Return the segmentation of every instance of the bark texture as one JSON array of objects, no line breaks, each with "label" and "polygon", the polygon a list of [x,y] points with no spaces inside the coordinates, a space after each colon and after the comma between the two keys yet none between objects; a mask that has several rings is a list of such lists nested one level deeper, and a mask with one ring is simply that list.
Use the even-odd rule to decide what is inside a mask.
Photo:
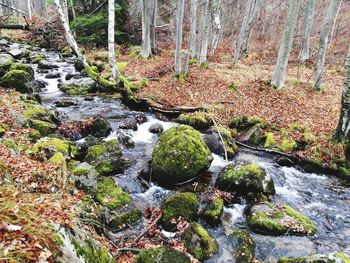
[{"label": "bark texture", "polygon": [[192,58],[196,56],[196,34],[197,14],[197,8],[198,4],[197,0],[191,0],[190,13],[190,29],[188,45],[188,49],[187,49],[185,61],[184,66],[184,72],[187,76],[189,69],[189,64],[190,58]]},{"label": "bark texture", "polygon": [[200,39],[201,37],[200,52],[200,63],[204,65],[207,61],[207,53],[209,41],[209,0],[202,0],[201,5],[201,18],[200,22],[201,26]]},{"label": "bark texture", "polygon": [[176,41],[175,60],[175,75],[178,76],[180,75],[181,71],[181,50],[183,38],[182,33],[183,35],[183,29],[184,9],[184,0],[178,0],[177,8],[176,35]]},{"label": "bark texture", "polygon": [[115,0],[108,0],[108,55],[110,67],[111,67],[113,80],[116,81],[117,77],[119,76],[119,72],[117,68],[116,67],[115,46]]},{"label": "bark texture", "polygon": [[299,59],[302,63],[309,59],[310,57],[310,39],[314,20],[315,10],[315,6],[316,0],[307,0],[306,9],[305,8],[304,26],[304,30],[303,35],[302,42]]}]

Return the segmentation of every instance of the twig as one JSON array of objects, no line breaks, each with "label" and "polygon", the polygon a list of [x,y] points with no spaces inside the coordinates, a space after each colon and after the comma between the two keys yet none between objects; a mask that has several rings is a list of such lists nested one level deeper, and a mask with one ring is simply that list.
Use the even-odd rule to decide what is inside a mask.
[{"label": "twig", "polygon": [[158,223],[162,217],[162,213],[160,213],[158,217],[152,222],[152,224],[147,227],[137,238],[133,241],[131,245],[133,245],[137,243],[144,235],[148,233],[148,231]]},{"label": "twig", "polygon": [[222,136],[220,132],[217,124],[215,120],[213,119],[215,118],[211,118],[217,131],[223,147],[225,155],[225,160],[227,163],[228,159],[228,156],[226,147]]},{"label": "twig", "polygon": [[96,13],[107,1],[108,0],[106,0],[100,4],[93,12],[91,12],[92,15]]}]

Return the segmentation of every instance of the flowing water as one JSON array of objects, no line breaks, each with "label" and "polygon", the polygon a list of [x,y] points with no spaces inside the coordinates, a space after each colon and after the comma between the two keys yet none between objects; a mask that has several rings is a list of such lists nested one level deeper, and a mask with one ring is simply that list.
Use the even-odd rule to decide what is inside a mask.
[{"label": "flowing water", "polygon": [[[315,253],[324,253],[338,251],[350,253],[350,188],[344,186],[344,182],[334,177],[317,174],[306,173],[297,167],[281,167],[274,160],[274,156],[263,153],[240,149],[239,153],[232,162],[239,160],[253,162],[266,169],[273,178],[277,192],[272,201],[278,203],[285,203],[295,208],[313,220],[317,225],[318,232],[316,236],[310,237],[283,236],[277,237],[260,235],[251,232],[252,237],[256,243],[256,257],[263,262],[273,262],[273,258],[284,256],[304,256]],[[58,90],[57,86],[67,73],[71,73],[75,71],[71,61],[63,62],[57,53],[41,51],[48,57],[48,61],[56,63],[60,66],[57,70],[63,74],[61,79],[45,79],[45,74],[36,71],[36,78],[49,82],[47,88],[40,94],[45,105],[57,111],[63,120],[83,120],[89,118],[93,115],[98,114],[108,119],[113,128],[113,132],[105,139],[118,138],[122,133],[130,136],[134,142],[135,147],[123,149],[123,155],[133,161],[123,173],[113,176],[118,184],[131,195],[135,202],[140,208],[157,207],[162,199],[172,192],[154,184],[149,184],[139,180],[138,175],[141,170],[147,168],[154,147],[157,141],[158,136],[149,132],[148,128],[155,123],[161,123],[165,130],[177,124],[172,122],[159,120],[152,113],[142,113],[146,116],[148,121],[139,125],[137,131],[123,130],[118,129],[119,125],[126,120],[134,119],[140,113],[132,110],[122,104],[120,100],[99,96],[91,97],[87,99],[83,97],[69,97],[69,99],[76,101],[76,105],[63,108],[55,107],[55,102],[63,99],[65,95]],[[225,206],[222,224],[216,228],[206,227],[219,243],[221,252],[206,262],[233,262],[232,255],[232,249],[227,237],[232,231],[242,228],[246,228],[244,212],[246,207],[245,203],[238,203]],[[219,156],[214,155],[214,160],[208,172],[211,177],[209,184],[213,185],[220,169],[229,163]]]}]

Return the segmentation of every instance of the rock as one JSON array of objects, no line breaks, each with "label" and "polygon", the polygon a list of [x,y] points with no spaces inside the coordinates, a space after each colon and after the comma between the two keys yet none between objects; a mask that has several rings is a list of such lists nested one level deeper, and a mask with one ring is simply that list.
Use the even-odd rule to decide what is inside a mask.
[{"label": "rock", "polygon": [[10,70],[22,70],[26,72],[34,79],[34,69],[30,66],[25,64],[15,63],[11,65]]},{"label": "rock", "polygon": [[35,64],[37,64],[45,60],[46,60],[46,56],[44,54],[38,53],[31,53],[29,56],[31,62]]},{"label": "rock", "polygon": [[250,193],[260,193],[269,195],[275,193],[274,184],[272,179],[270,175],[262,168],[254,164],[243,164],[240,163],[236,164],[231,164],[222,169],[219,174],[216,182],[216,186],[223,191],[234,192],[240,196],[244,196]]},{"label": "rock", "polygon": [[314,235],[316,232],[316,225],[308,218],[287,205],[276,205],[269,203],[262,203],[257,205],[252,206],[248,214],[247,219],[247,224],[254,232],[269,235],[282,235],[287,233],[293,235]]},{"label": "rock", "polygon": [[56,69],[60,67],[57,64],[51,63],[47,61],[43,61],[43,60],[38,63],[38,68],[41,69]]},{"label": "rock", "polygon": [[119,145],[118,141],[115,139],[96,145],[89,147],[85,160],[87,162],[94,166],[95,169],[99,175],[108,175],[119,172],[121,169],[121,162],[122,152]]},{"label": "rock", "polygon": [[197,220],[198,214],[199,204],[197,196],[195,194],[187,192],[182,193],[176,193],[169,196],[163,200],[161,204],[161,208],[163,211],[162,223],[162,227],[167,231],[176,231],[176,223],[174,224],[173,220],[177,222],[180,218],[189,222]]},{"label": "rock", "polygon": [[53,124],[57,124],[59,121],[55,113],[52,111],[48,109],[37,103],[24,103],[25,109],[23,112],[23,116],[29,121],[34,119],[53,123]]},{"label": "rock", "polygon": [[82,189],[89,192],[90,193],[95,193],[97,188],[97,174],[93,167],[90,164],[86,163],[81,163],[76,166],[76,167],[72,169],[72,174],[73,172],[72,178],[75,182],[76,187],[80,189]]},{"label": "rock", "polygon": [[155,123],[151,125],[149,129],[149,132],[157,134],[159,134],[163,133],[164,128],[163,127],[160,123]]},{"label": "rock", "polygon": [[200,225],[198,223],[192,222],[188,228],[183,234],[182,241],[188,252],[194,256],[197,260],[203,261],[210,258],[218,252],[218,245],[215,239],[213,239],[205,229]]},{"label": "rock", "polygon": [[227,153],[228,158],[233,158],[238,152],[238,148],[233,137],[232,136],[230,131],[222,127],[218,127],[218,129],[215,128],[210,128],[203,137],[204,141],[211,151],[212,152],[219,155],[223,157],[225,157],[225,153],[221,138],[220,137],[218,131],[219,130],[220,133],[224,143]]},{"label": "rock", "polygon": [[267,126],[267,125],[265,121],[257,117],[237,116],[239,117],[235,117],[230,120],[229,127],[233,129],[238,129],[236,130],[240,131],[246,130],[254,126],[259,126],[257,127],[263,128]]},{"label": "rock", "polygon": [[80,72],[85,69],[84,63],[80,60],[78,59],[74,62],[74,66],[76,70]]},{"label": "rock", "polygon": [[63,73],[59,72],[55,71],[57,72],[51,72],[45,75],[45,78],[50,79],[60,78],[62,75],[62,74]]},{"label": "rock", "polygon": [[277,164],[279,164],[281,166],[292,167],[296,165],[295,161],[290,158],[289,158],[285,156],[279,156],[276,160]]},{"label": "rock", "polygon": [[213,159],[210,151],[201,137],[200,133],[190,126],[182,125],[171,128],[160,136],[152,155],[152,178],[156,181],[162,184],[170,185],[187,181],[193,179],[208,169]]},{"label": "rock", "polygon": [[213,122],[209,115],[206,113],[202,111],[197,111],[199,112],[191,113],[185,113],[180,115],[176,120],[179,123],[191,126],[196,129],[202,130],[210,128],[213,124]]},{"label": "rock", "polygon": [[14,61],[11,55],[7,54],[0,54],[0,77],[1,77],[9,70],[11,66],[14,62]]},{"label": "rock", "polygon": [[128,135],[121,133],[118,134],[118,139],[121,144],[125,146],[130,148],[135,146],[135,144],[131,137]]},{"label": "rock", "polygon": [[277,263],[349,263],[350,261],[350,256],[346,254],[341,252],[336,252],[338,253],[322,254],[317,254],[305,257],[295,258],[286,258],[286,257],[278,259]]},{"label": "rock", "polygon": [[262,142],[263,137],[263,133],[262,129],[258,126],[253,126],[241,135],[239,138],[240,141],[246,143],[257,146]]},{"label": "rock", "polygon": [[119,231],[126,228],[127,227],[136,224],[142,217],[142,213],[140,209],[130,206],[128,206],[124,208],[119,210],[115,215],[113,215],[108,223],[108,227],[114,232]]},{"label": "rock", "polygon": [[255,243],[246,230],[241,230],[233,233],[229,235],[229,240],[233,248],[234,252],[233,256],[235,260],[235,262],[245,263],[249,263],[253,262],[254,256]]},{"label": "rock", "polygon": [[30,53],[30,51],[26,49],[22,49],[14,48],[16,49],[12,49],[7,52],[15,58],[18,59],[28,57]]},{"label": "rock", "polygon": [[272,149],[270,148],[275,148],[277,145],[275,141],[273,133],[269,132],[265,134],[265,138],[264,147],[267,148]]},{"label": "rock", "polygon": [[119,129],[131,129],[129,130],[137,131],[138,127],[137,125],[137,121],[135,120],[128,120],[126,121],[125,121],[119,125]]},{"label": "rock", "polygon": [[148,121],[146,116],[143,114],[139,114],[137,115],[136,115],[135,119],[137,123],[138,124],[142,124]]},{"label": "rock", "polygon": [[89,93],[95,92],[97,87],[96,83],[93,79],[86,77],[87,78],[71,79],[63,83],[59,84],[59,89],[69,95],[85,95]]},{"label": "rock", "polygon": [[48,84],[46,81],[40,79],[36,79],[32,81],[27,83],[26,85],[28,89],[34,92],[38,92],[43,90],[44,89],[45,89]]},{"label": "rock", "polygon": [[38,156],[39,154],[43,153],[47,159],[50,159],[54,154],[58,152],[62,154],[63,156],[68,157],[73,156],[77,154],[77,148],[73,142],[60,139],[56,138],[45,137],[41,139],[34,145],[33,150],[34,155]]},{"label": "rock", "polygon": [[210,201],[203,211],[202,216],[210,226],[217,226],[220,222],[221,217],[223,213],[224,203],[223,199],[217,198],[215,199]]},{"label": "rock", "polygon": [[78,73],[68,73],[65,75],[65,79],[68,80],[72,79],[73,78],[77,78],[81,75]]},{"label": "rock", "polygon": [[65,98],[59,101],[56,101],[55,104],[56,107],[64,107],[62,108],[66,107],[75,106],[79,104],[75,101],[76,100]]},{"label": "rock", "polygon": [[0,126],[0,138],[3,137],[4,133],[5,135],[6,129]]},{"label": "rock", "polygon": [[110,209],[111,210],[119,209],[127,205],[131,204],[131,200],[130,196],[126,193],[118,186],[117,186],[112,178],[104,177],[97,183],[97,189],[95,195],[96,200],[102,205]]},{"label": "rock", "polygon": [[30,127],[40,132],[41,136],[47,136],[54,133],[57,129],[58,128],[57,125],[54,124],[46,121],[36,120],[29,120],[28,125]]},{"label": "rock", "polygon": [[67,164],[65,156],[63,156],[63,154],[59,152],[56,152],[48,161],[48,163],[52,163],[58,165],[60,170],[61,170],[62,174],[67,172]]},{"label": "rock", "polygon": [[87,126],[83,133],[85,136],[90,135],[94,136],[95,137],[105,137],[109,135],[112,130],[112,128],[109,122],[104,118],[100,116],[95,116],[91,121],[91,125]]},{"label": "rock", "polygon": [[191,262],[190,258],[186,255],[174,249],[169,247],[161,246],[161,247],[149,249],[146,249],[140,252],[135,258],[135,263],[180,263],[178,262],[185,263],[189,263]]},{"label": "rock", "polygon": [[24,93],[29,92],[28,88],[26,84],[31,81],[33,81],[33,77],[25,71],[21,70],[13,70],[9,71],[1,78],[0,85],[7,88],[14,88],[18,91]]}]

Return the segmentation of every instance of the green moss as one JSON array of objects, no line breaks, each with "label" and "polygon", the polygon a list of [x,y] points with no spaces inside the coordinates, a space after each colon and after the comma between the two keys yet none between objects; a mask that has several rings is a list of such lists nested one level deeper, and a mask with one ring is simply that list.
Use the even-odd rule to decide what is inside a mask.
[{"label": "green moss", "polygon": [[256,117],[239,116],[237,117],[231,118],[231,120],[229,122],[229,127],[237,129],[238,131],[242,131],[252,127],[256,125],[261,128],[263,129],[266,128],[267,124],[265,121],[260,118]]},{"label": "green moss", "polygon": [[9,70],[11,66],[14,62],[13,57],[12,59],[11,55],[4,54],[0,56],[0,77],[1,77]]},{"label": "green moss", "polygon": [[45,60],[46,59],[45,55],[41,54],[36,54],[34,53],[30,55],[30,59],[32,63],[37,64]]},{"label": "green moss", "polygon": [[26,72],[33,78],[34,78],[34,71],[32,67],[28,65],[24,64],[16,63],[11,65],[10,70],[22,70]]},{"label": "green moss", "polygon": [[208,69],[209,67],[208,63],[206,62],[200,64],[200,68],[204,69]]},{"label": "green moss", "polygon": [[15,88],[19,91],[25,91],[27,90],[26,83],[32,81],[33,77],[25,71],[21,70],[10,70],[1,78],[0,85],[7,88],[10,87]]},{"label": "green moss", "polygon": [[33,151],[35,155],[39,154],[40,152],[49,149],[49,150],[54,152],[55,153],[59,152],[60,153],[64,155],[62,156],[68,156],[73,155],[73,156],[77,154],[77,147],[72,142],[55,138],[53,138],[45,137],[41,139],[33,146]]},{"label": "green moss", "polygon": [[344,253],[338,252],[337,253],[323,254],[317,254],[305,257],[295,258],[289,258],[285,257],[278,259],[277,263],[350,263],[350,258],[346,255]]},{"label": "green moss", "polygon": [[9,149],[16,149],[17,145],[15,141],[11,139],[3,139],[2,138],[1,143],[7,147]]},{"label": "green moss", "polygon": [[80,256],[84,258],[84,262],[89,263],[97,263],[95,262],[104,263],[116,263],[116,260],[109,253],[106,247],[101,246],[96,244],[92,241],[91,240],[87,240],[84,244],[81,245],[77,240],[73,240],[73,244],[76,250],[78,256]]},{"label": "green moss", "polygon": [[340,259],[343,260],[343,263],[350,263],[350,259],[349,256],[348,256],[341,252],[338,252],[334,255]]},{"label": "green moss", "polygon": [[191,261],[189,257],[182,253],[172,248],[170,248],[162,246],[163,247],[148,249],[144,250],[135,257],[135,263],[186,263],[190,263]]},{"label": "green moss", "polygon": [[194,113],[185,113],[180,115],[177,119],[177,120],[179,123],[188,125],[200,130],[210,128],[213,124],[213,122],[209,115],[205,112],[201,111],[198,111]]},{"label": "green moss", "polygon": [[86,66],[88,67],[85,67],[85,70],[89,77],[90,77],[95,80],[98,84],[99,88],[103,91],[108,91],[108,92],[117,90],[117,83],[110,81],[104,78],[91,67],[90,66]]},{"label": "green moss", "polygon": [[142,80],[141,78],[140,85],[142,87],[148,87],[149,85],[149,79],[147,78],[143,78]]},{"label": "green moss", "polygon": [[195,57],[189,60],[189,65],[194,65],[199,63],[199,60]]},{"label": "green moss", "polygon": [[208,259],[214,255],[218,252],[218,245],[215,239],[213,239],[205,229],[200,225],[194,222],[190,226],[185,232],[182,240],[189,253],[193,255],[196,258],[201,261]]},{"label": "green moss", "polygon": [[67,171],[67,166],[66,159],[63,155],[62,153],[58,152],[54,154],[48,161],[50,163],[52,163],[60,166],[60,167],[64,173]]},{"label": "green moss", "polygon": [[214,129],[217,130],[220,132],[222,138],[227,152],[228,158],[233,158],[238,152],[238,148],[236,144],[233,135],[232,137],[232,132],[231,132],[227,129],[221,126],[219,126]]},{"label": "green moss", "polygon": [[161,135],[152,155],[152,175],[155,180],[161,183],[168,184],[183,182],[194,178],[206,170],[207,170],[211,163],[212,159],[211,153],[210,151],[204,142],[199,132],[189,126],[183,125],[171,128],[163,134]]},{"label": "green moss", "polygon": [[111,178],[104,177],[102,180],[97,183],[97,190],[95,196],[96,200],[102,205],[107,207],[112,210],[114,210],[130,204],[131,204],[131,199],[128,194],[123,191],[120,187],[116,185],[113,179]]},{"label": "green moss", "polygon": [[213,199],[215,200],[211,200],[204,210],[203,215],[202,215],[209,225],[214,226],[220,223],[220,219],[223,212],[224,204],[224,203],[223,199]]},{"label": "green moss", "polygon": [[172,223],[172,219],[178,220],[180,217],[187,221],[193,221],[197,219],[198,215],[199,203],[196,195],[192,193],[186,192],[184,193],[176,193],[169,196],[162,202],[161,207],[163,211],[162,224],[163,228],[168,231],[172,231],[176,230],[176,224]]},{"label": "green moss", "polygon": [[290,152],[294,150],[297,146],[297,145],[296,141],[287,139],[283,139],[281,144],[280,146],[280,150],[284,152]]},{"label": "green moss", "polygon": [[132,225],[138,222],[142,217],[142,213],[140,209],[134,208],[136,209],[129,210],[131,211],[120,212],[114,217],[113,218],[109,224],[113,229],[119,230],[124,228],[130,225]]},{"label": "green moss", "polygon": [[29,122],[29,127],[30,127],[37,130],[41,135],[42,136],[47,136],[53,133],[57,130],[57,126],[54,124],[46,121],[36,120],[31,119]]},{"label": "green moss", "polygon": [[72,171],[75,176],[86,176],[90,173],[90,169],[86,168],[81,168],[81,167],[79,168],[73,168]]},{"label": "green moss", "polygon": [[119,72],[123,73],[125,69],[128,64],[128,62],[118,62],[117,61],[116,66],[119,71]]},{"label": "green moss", "polygon": [[239,85],[237,83],[231,82],[232,83],[228,84],[228,88],[233,91],[236,91],[234,90],[238,89]]},{"label": "green moss", "polygon": [[57,118],[53,112],[47,109],[41,105],[40,104],[32,103],[24,103],[25,109],[23,113],[23,116],[27,119],[34,119],[46,121],[53,122],[53,123],[57,121]]},{"label": "green moss", "polygon": [[66,93],[66,94],[70,96],[81,95],[85,95],[91,92],[90,90],[83,87],[76,86],[70,85],[66,85],[59,88]]},{"label": "green moss", "polygon": [[245,263],[249,263],[253,262],[254,256],[255,243],[246,230],[241,230],[235,232],[230,235],[230,240],[232,243],[234,250],[234,254],[235,262]]},{"label": "green moss", "polygon": [[0,138],[4,136],[3,135],[6,133],[6,129],[0,126]]},{"label": "green moss", "polygon": [[269,132],[265,134],[266,137],[264,145],[265,148],[273,148],[277,145],[276,144],[273,133]]}]

